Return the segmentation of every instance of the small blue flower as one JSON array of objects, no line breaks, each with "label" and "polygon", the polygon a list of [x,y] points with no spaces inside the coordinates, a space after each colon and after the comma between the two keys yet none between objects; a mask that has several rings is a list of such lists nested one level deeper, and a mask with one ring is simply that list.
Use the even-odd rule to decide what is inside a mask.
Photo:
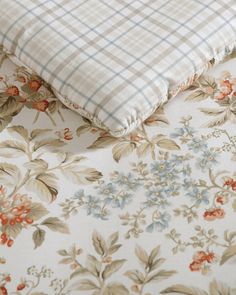
[{"label": "small blue flower", "polygon": [[217,156],[218,156],[216,152],[215,151],[207,150],[208,151],[204,151],[201,156],[197,161],[197,166],[203,171],[207,170],[208,169],[212,168],[213,165],[218,163],[217,160]]},{"label": "small blue flower", "polygon": [[169,171],[170,173],[173,167],[173,164],[169,161],[161,161],[157,162],[157,161],[155,162],[150,165],[151,167],[151,172],[155,174],[159,175],[159,176],[164,174],[165,176]]},{"label": "small blue flower", "polygon": [[107,183],[109,184],[101,184],[98,188],[97,186],[98,190],[98,194],[106,196],[116,193],[116,191],[117,191],[115,187],[112,183]]},{"label": "small blue flower", "polygon": [[184,176],[187,176],[191,174],[192,170],[189,164],[187,164],[187,165],[183,167],[182,172]]},{"label": "small blue flower", "polygon": [[74,194],[73,198],[76,199],[77,199],[81,200],[85,195],[84,194],[84,190],[82,189],[78,191]]},{"label": "small blue flower", "polygon": [[94,213],[95,211],[100,210],[100,201],[99,199],[94,197],[95,196],[88,195],[83,197],[84,207],[87,211],[88,216],[89,215]]},{"label": "small blue flower", "polygon": [[204,150],[207,148],[207,145],[203,139],[197,138],[193,138],[192,141],[193,142],[191,142],[187,145],[189,149],[196,153]]},{"label": "small blue flower", "polygon": [[128,204],[132,201],[132,195],[128,193],[124,192],[120,192],[119,194],[115,195],[116,194],[108,196],[105,200],[104,200],[106,204],[110,204],[113,208],[120,208],[122,209]]},{"label": "small blue flower", "polygon": [[200,189],[196,187],[194,187],[191,192],[186,193],[187,197],[188,196],[195,202],[199,205],[202,203],[207,204],[209,204],[209,198],[208,191],[206,189],[202,190],[198,190]]},{"label": "small blue flower", "polygon": [[164,230],[164,229],[168,228],[169,224],[169,222],[171,218],[170,214],[169,214],[166,212],[162,213],[159,213],[158,220],[154,221],[149,225],[146,227],[146,231],[151,233],[155,231],[159,231],[159,232]]},{"label": "small blue flower", "polygon": [[128,175],[122,174],[124,173],[119,173],[118,175],[117,173],[115,180],[114,178],[114,182],[118,184],[128,190],[136,191],[140,185],[139,181],[136,179],[132,173],[128,173]]},{"label": "small blue flower", "polygon": [[183,128],[175,128],[175,132],[170,134],[171,137],[174,138],[182,137],[185,133],[185,129]]}]

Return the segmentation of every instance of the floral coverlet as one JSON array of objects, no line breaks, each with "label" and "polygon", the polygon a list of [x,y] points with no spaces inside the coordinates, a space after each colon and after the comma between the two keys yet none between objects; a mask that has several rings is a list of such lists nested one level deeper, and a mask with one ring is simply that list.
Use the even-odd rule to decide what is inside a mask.
[{"label": "floral coverlet", "polygon": [[187,90],[160,109],[143,123],[141,127],[129,136],[117,139],[107,133],[92,126],[89,120],[81,118],[61,104],[55,97],[49,86],[36,75],[25,68],[14,65],[7,54],[0,54],[0,275],[0,295],[12,294],[25,295],[81,295],[150,295],[169,294],[204,295],[236,295],[236,132],[235,128],[236,114],[236,58],[232,58],[210,70]]}]

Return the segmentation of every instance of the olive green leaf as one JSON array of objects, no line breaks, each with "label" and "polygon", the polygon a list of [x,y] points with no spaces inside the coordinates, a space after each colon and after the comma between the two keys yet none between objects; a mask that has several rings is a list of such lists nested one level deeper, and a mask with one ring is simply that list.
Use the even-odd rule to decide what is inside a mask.
[{"label": "olive green leaf", "polygon": [[117,144],[112,148],[113,157],[116,162],[119,162],[121,158],[126,156],[133,152],[135,149],[137,145],[133,142],[121,142]]},{"label": "olive green leaf", "polygon": [[99,137],[93,142],[94,143],[87,148],[89,149],[95,149],[108,147],[120,141],[119,139],[111,136],[106,136],[104,137]]},{"label": "olive green leaf", "polygon": [[137,256],[141,263],[145,264],[143,265],[148,265],[148,260],[149,258],[147,253],[142,247],[138,246],[136,246],[135,251],[136,256]]},{"label": "olive green leaf", "polygon": [[1,155],[1,156],[10,157],[17,157],[19,153],[25,153],[26,151],[26,145],[23,143],[18,141],[12,140],[5,140],[0,143]]},{"label": "olive green leaf", "polygon": [[165,117],[163,108],[162,107],[158,107],[160,108],[157,108],[155,112],[149,117],[144,121],[144,124],[148,126],[155,126],[163,124],[169,124],[169,122],[167,118]]},{"label": "olive green leaf", "polygon": [[34,139],[42,135],[43,135],[48,132],[52,130],[50,129],[36,129],[32,131],[30,135],[31,139]]},{"label": "olive green leaf", "polygon": [[86,264],[87,270],[91,272],[94,275],[98,277],[99,277],[101,270],[102,265],[100,261],[98,261],[98,260],[95,256],[91,255],[88,255],[87,257]]},{"label": "olive green leaf", "polygon": [[118,271],[123,265],[126,261],[125,259],[120,259],[122,260],[115,260],[113,261],[109,264],[107,264],[103,272],[102,271],[102,275],[103,279],[107,279],[108,278],[114,273]]},{"label": "olive green leaf", "polygon": [[203,90],[202,89],[198,89],[196,90],[184,100],[188,101],[192,100],[195,101],[202,101],[208,98],[210,95]]},{"label": "olive green leaf", "polygon": [[227,261],[234,256],[236,256],[236,245],[231,245],[233,246],[230,246],[226,249],[222,255],[220,262],[220,265],[222,265]]},{"label": "olive green leaf", "polygon": [[93,168],[88,168],[83,166],[79,166],[75,161],[75,163],[71,163],[61,167],[61,171],[64,176],[71,181],[77,184],[87,184],[99,180],[102,176],[101,172],[100,172]]},{"label": "olive green leaf", "polygon": [[42,159],[36,159],[34,160],[33,160],[24,164],[24,166],[28,169],[33,170],[37,173],[40,173],[46,170],[47,170],[48,166],[48,163]]},{"label": "olive green leaf", "polygon": [[175,294],[177,293],[183,295],[210,295],[207,292],[197,288],[185,286],[180,284],[176,284],[160,292],[162,294],[169,294],[173,293]]},{"label": "olive green leaf", "polygon": [[180,148],[180,146],[173,140],[165,138],[166,139],[161,139],[157,141],[156,140],[156,145],[161,148],[169,150],[179,150]]},{"label": "olive green leaf", "polygon": [[41,222],[41,225],[48,227],[49,229],[53,231],[62,233],[67,234],[69,234],[69,229],[67,225],[62,221],[59,218],[55,217],[50,217]]},{"label": "olive green leaf", "polygon": [[48,148],[46,149],[51,148],[49,149],[53,148],[53,149],[61,147],[65,145],[66,143],[63,141],[59,139],[44,139],[40,141],[36,141],[34,145],[33,150],[36,151],[40,149],[41,148]]},{"label": "olive green leaf", "polygon": [[82,280],[77,283],[76,283],[72,286],[71,287],[72,290],[81,290],[79,291],[94,290],[99,289],[99,287],[92,281],[88,279],[84,279]]},{"label": "olive green leaf", "polygon": [[14,224],[16,225],[10,226],[11,225],[2,226],[2,231],[5,232],[6,232],[6,234],[10,237],[15,239],[20,233],[23,228],[21,224],[19,223]]},{"label": "olive green leaf", "polygon": [[129,278],[136,284],[143,284],[145,282],[145,278],[143,274],[138,270],[132,270],[125,272],[125,275]]},{"label": "olive green leaf", "polygon": [[18,133],[21,137],[27,141],[28,139],[28,130],[22,126],[18,125],[19,126],[12,126],[7,128],[8,131],[10,132],[14,132]]},{"label": "olive green leaf", "polygon": [[138,157],[142,157],[150,153],[150,151],[154,149],[155,147],[156,146],[152,143],[146,142],[142,142],[144,143],[139,144],[137,148],[137,153]]},{"label": "olive green leaf", "polygon": [[40,203],[32,203],[30,207],[30,211],[27,215],[27,217],[35,221],[38,220],[49,213],[49,211]]},{"label": "olive green leaf", "polygon": [[58,192],[56,188],[56,184],[55,180],[57,180],[57,178],[55,174],[51,173],[40,173],[34,178],[36,179],[30,179],[26,184],[27,189],[34,191],[37,195],[38,197],[44,201],[51,202],[55,200],[57,196]]},{"label": "olive green leaf", "polygon": [[176,271],[171,271],[161,270],[156,273],[148,275],[145,281],[146,283],[153,282],[153,281],[156,282],[160,281],[164,279],[166,279],[175,274],[176,274]]},{"label": "olive green leaf", "polygon": [[87,269],[83,267],[80,267],[74,271],[70,276],[70,279],[74,279],[72,278],[82,275],[86,275],[90,274],[90,273]]},{"label": "olive green leaf", "polygon": [[35,249],[42,245],[42,243],[43,243],[45,239],[45,235],[46,233],[43,229],[37,228],[34,232],[32,237],[34,242],[35,248]]},{"label": "olive green leaf", "polygon": [[130,294],[127,288],[123,285],[122,284],[113,282],[113,283],[108,284],[105,288],[101,295],[128,295]]},{"label": "olive green leaf", "polygon": [[[222,113],[217,117],[213,120],[212,120],[209,122],[205,124],[203,125],[208,128],[212,128],[214,127],[223,125],[229,118],[230,116],[230,112],[226,111]],[[203,107],[202,109],[201,107],[200,111],[203,112],[205,112]]]},{"label": "olive green leaf", "polygon": [[107,253],[107,248],[106,243],[103,237],[96,231],[94,231],[92,237],[93,245],[95,249],[96,253],[102,256]]},{"label": "olive green leaf", "polygon": [[232,203],[232,207],[235,213],[236,211],[236,201],[235,199]]},{"label": "olive green leaf", "polygon": [[109,236],[108,241],[108,242],[110,245],[111,246],[115,245],[119,238],[119,232],[117,232],[119,231],[115,232]]},{"label": "olive green leaf", "polygon": [[7,125],[12,121],[12,116],[3,116],[3,118],[0,114],[0,132],[4,130]]},{"label": "olive green leaf", "polygon": [[235,291],[234,291],[228,286],[227,285],[220,282],[218,282],[215,280],[213,280],[210,284],[209,288],[210,294],[211,295],[235,295],[236,293]]},{"label": "olive green leaf", "polygon": [[6,185],[15,185],[19,182],[21,175],[19,168],[16,165],[4,162],[2,163],[0,163],[0,182],[5,184]]},{"label": "olive green leaf", "polygon": [[8,97],[1,97],[0,106],[0,117],[14,116],[20,112],[23,107],[23,104],[18,102],[17,98],[10,96]]},{"label": "olive green leaf", "polygon": [[200,111],[210,116],[217,116],[224,113],[225,112],[225,108],[200,108]]},{"label": "olive green leaf", "polygon": [[92,128],[93,127],[89,124],[85,124],[87,125],[83,125],[77,128],[76,133],[77,136],[79,137],[83,134],[91,130]]}]

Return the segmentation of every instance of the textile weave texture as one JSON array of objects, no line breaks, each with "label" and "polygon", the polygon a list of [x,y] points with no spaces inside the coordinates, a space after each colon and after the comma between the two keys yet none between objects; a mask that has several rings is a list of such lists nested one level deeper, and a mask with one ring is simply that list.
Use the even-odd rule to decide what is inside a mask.
[{"label": "textile weave texture", "polygon": [[209,61],[213,59],[219,61],[234,48],[236,40],[236,0],[167,0],[114,0],[108,1],[87,0],[83,1],[69,0],[33,0],[19,1],[0,0],[1,13],[0,24],[0,43],[8,50],[16,55],[20,61],[33,70],[53,87],[58,95],[65,104],[88,118],[101,127],[107,128],[114,136],[121,136],[129,132],[149,116],[161,104],[166,101],[169,94],[175,94],[181,89],[192,81],[207,68]]}]

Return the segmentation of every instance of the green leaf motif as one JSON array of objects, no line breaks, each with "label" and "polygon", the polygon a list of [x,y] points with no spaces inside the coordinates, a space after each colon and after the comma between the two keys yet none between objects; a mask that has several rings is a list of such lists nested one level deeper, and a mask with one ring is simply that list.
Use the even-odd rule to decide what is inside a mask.
[{"label": "green leaf motif", "polygon": [[34,220],[35,221],[39,220],[41,218],[49,213],[49,211],[40,203],[32,203],[30,207],[30,211],[27,215],[27,217]]},{"label": "green leaf motif", "polygon": [[136,284],[140,284],[140,285],[144,283],[145,279],[144,275],[139,271],[137,270],[130,270],[132,271],[128,271],[124,274],[129,278]]},{"label": "green leaf motif", "polygon": [[85,125],[78,127],[76,131],[76,135],[79,137],[83,134],[84,134],[89,131],[90,131],[92,127],[90,126],[92,125]]},{"label": "green leaf motif", "polygon": [[99,288],[94,282],[88,279],[84,279],[78,282],[79,283],[74,284],[72,288],[75,290],[85,291],[90,290],[98,290]]},{"label": "green leaf motif", "polygon": [[92,182],[94,182],[98,180],[102,177],[102,173],[93,168],[89,168],[82,166],[80,166],[76,163],[72,163],[67,165],[66,166],[61,168],[61,171],[64,176],[69,180],[77,184],[88,184]]},{"label": "green leaf motif", "polygon": [[106,243],[103,237],[96,231],[94,231],[92,237],[93,245],[95,249],[96,253],[102,256],[107,252],[107,248]]},{"label": "green leaf motif", "polygon": [[38,173],[42,172],[46,170],[47,170],[48,166],[48,163],[42,159],[36,159],[26,163],[23,165],[28,169],[33,170]]},{"label": "green leaf motif", "polygon": [[12,121],[12,117],[11,116],[7,116],[1,117],[0,115],[0,132],[4,130],[7,125]]},{"label": "green leaf motif", "polygon": [[171,271],[161,270],[156,273],[152,274],[151,274],[147,277],[146,281],[147,283],[152,282],[158,282],[164,279],[166,279],[170,277],[175,274],[176,274],[176,271]]},{"label": "green leaf motif", "polygon": [[112,149],[113,157],[116,162],[119,162],[121,158],[122,158],[132,153],[135,149],[137,145],[135,143],[131,142],[123,142],[116,144]]},{"label": "green leaf motif", "polygon": [[15,132],[19,134],[23,139],[27,141],[28,139],[28,133],[27,128],[26,130],[23,126],[17,125],[19,126],[12,126],[7,128],[8,131],[11,132]]},{"label": "green leaf motif", "polygon": [[18,102],[16,98],[11,96],[7,97],[1,98],[0,105],[0,117],[14,116],[20,112],[23,107],[23,104]]},{"label": "green leaf motif", "polygon": [[79,267],[78,269],[73,272],[70,276],[70,279],[74,279],[72,278],[82,275],[86,275],[90,274],[88,270],[87,269],[83,267]]},{"label": "green leaf motif", "polygon": [[120,259],[122,260],[115,260],[109,264],[107,265],[106,266],[102,274],[103,279],[107,279],[108,278],[114,273],[118,271],[123,265],[126,261],[125,259]]},{"label": "green leaf motif", "polygon": [[57,196],[58,192],[56,187],[56,183],[57,177],[52,173],[41,173],[36,176],[35,179],[30,179],[27,183],[27,188],[32,191],[34,191],[40,199],[47,202],[51,202],[55,200]]},{"label": "green leaf motif", "polygon": [[21,174],[19,169],[16,165],[3,162],[4,163],[0,163],[0,182],[5,184],[6,185],[16,185],[19,181],[21,177]]},{"label": "green leaf motif", "polygon": [[65,145],[66,143],[63,141],[59,139],[43,139],[43,140],[35,142],[34,149],[33,147],[34,151],[40,150],[38,149],[42,148],[45,148],[56,149]]},{"label": "green leaf motif", "polygon": [[67,225],[58,218],[56,217],[50,217],[46,219],[40,224],[46,226],[51,230],[55,232],[61,232],[59,233],[69,234],[69,230]]},{"label": "green leaf motif", "polygon": [[174,294],[189,295],[209,295],[208,293],[200,289],[192,287],[185,286],[180,284],[176,284],[160,292],[162,294],[170,294],[174,293]]},{"label": "green leaf motif", "polygon": [[42,135],[43,135],[48,132],[52,130],[50,129],[36,129],[32,131],[30,135],[31,139],[34,139]]},{"label": "green leaf motif", "polygon": [[190,101],[191,100],[199,102],[200,101],[207,99],[209,96],[209,94],[204,92],[203,90],[199,89],[195,91],[190,95],[186,98],[186,101]]},{"label": "green leaf motif", "polygon": [[88,147],[89,149],[93,149],[102,148],[108,147],[120,141],[118,140],[120,139],[110,136],[107,136],[103,137],[99,137],[93,144]]},{"label": "green leaf motif", "polygon": [[175,141],[168,139],[162,139],[156,142],[156,143],[158,147],[169,150],[179,150],[180,148],[180,147]]},{"label": "green leaf motif", "polygon": [[6,232],[6,234],[10,237],[14,239],[18,236],[23,228],[21,224],[17,223],[15,225],[11,226],[10,225],[2,226],[2,231]]},{"label": "green leaf motif", "polygon": [[98,259],[94,256],[92,255],[88,255],[87,257],[86,266],[89,271],[95,276],[99,277],[101,271],[102,265],[100,261],[98,261]]},{"label": "green leaf motif", "polygon": [[124,285],[117,283],[111,283],[107,285],[101,295],[128,295],[130,294],[128,290]]},{"label": "green leaf motif", "polygon": [[[21,152],[25,153],[26,152],[26,148],[25,144],[22,143],[18,141],[12,140],[5,140],[7,141],[2,141],[0,144],[0,148],[2,149],[6,149],[5,153],[7,154],[11,154],[9,155],[14,156],[14,153],[17,152]],[[5,151],[1,152],[1,154]]]},{"label": "green leaf motif", "polygon": [[236,245],[231,245],[233,246],[230,246],[226,249],[222,255],[220,262],[220,265],[222,265],[230,259],[235,256],[236,256]]},{"label": "green leaf motif", "polygon": [[46,233],[43,229],[37,228],[34,232],[32,237],[34,242],[35,248],[35,249],[41,246],[43,243],[45,239],[45,235]]},{"label": "green leaf motif", "polygon": [[137,256],[141,263],[144,263],[142,264],[146,265],[148,264],[148,260],[149,258],[147,253],[142,247],[138,246],[136,246],[135,251],[136,256]]}]

